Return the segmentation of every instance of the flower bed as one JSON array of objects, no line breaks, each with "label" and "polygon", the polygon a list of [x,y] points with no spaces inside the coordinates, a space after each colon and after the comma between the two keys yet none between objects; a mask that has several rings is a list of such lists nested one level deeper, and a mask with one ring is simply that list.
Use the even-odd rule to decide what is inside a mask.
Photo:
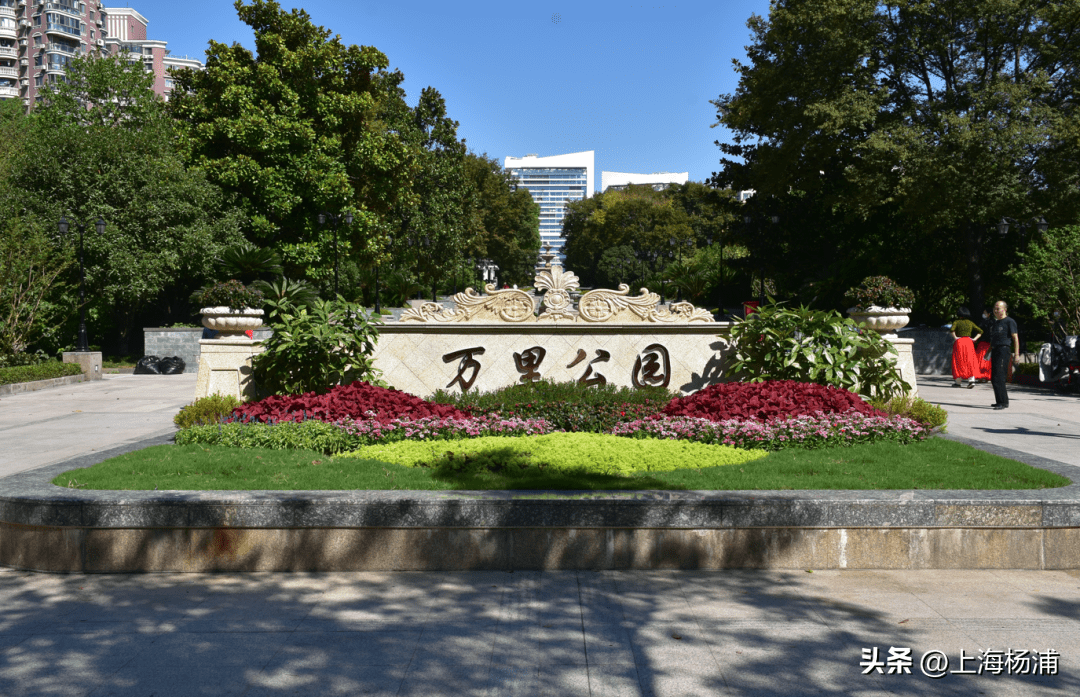
[{"label": "flower bed", "polygon": [[[177,433],[177,444],[201,443],[241,447],[308,448],[330,453],[348,452],[366,446],[409,440],[432,441],[483,437],[541,435],[563,431],[588,431],[628,437],[679,440],[757,450],[834,447],[881,441],[903,444],[926,439],[933,430],[908,417],[883,413],[847,390],[815,384],[790,381],[771,381],[760,383],[730,383],[715,385],[687,397],[674,398],[659,412],[659,405],[642,396],[643,402],[611,413],[615,395],[587,395],[597,403],[561,403],[562,409],[574,418],[525,418],[496,411],[472,416],[450,404],[433,403],[402,392],[359,382],[335,388],[328,393],[269,398],[237,408],[223,423],[189,428]],[[556,399],[540,399],[535,408],[555,414]]]},{"label": "flower bed", "polygon": [[776,380],[758,383],[734,382],[713,385],[691,395],[674,399],[661,411],[664,415],[702,418],[714,421],[725,421],[733,419],[762,421],[821,413],[827,414],[852,412],[868,415],[885,416],[884,412],[877,411],[859,396],[845,389],[811,383],[788,380]]},{"label": "flower bed", "polygon": [[618,425],[612,432],[617,435],[639,438],[651,437],[655,438],[686,440],[710,444],[722,444],[744,449],[779,450],[789,448],[820,448],[844,446],[881,441],[892,441],[903,444],[925,440],[933,431],[910,419],[898,416],[879,416],[853,412],[827,414],[819,411],[817,414],[762,421],[747,419],[733,419],[718,421],[705,418],[680,416],[655,418]]},{"label": "flower bed", "polygon": [[381,387],[357,380],[351,384],[338,386],[323,394],[312,392],[299,395],[273,396],[238,407],[233,413],[233,420],[246,422],[253,421],[267,423],[314,420],[336,422],[347,419],[356,420],[370,420],[386,423],[399,419],[419,420],[429,418],[469,418],[468,414],[451,405],[434,403],[394,389]]},{"label": "flower bed", "polygon": [[418,419],[396,419],[386,422],[373,419],[358,421],[347,419],[335,422],[327,422],[317,419],[283,421],[271,423],[238,420],[215,425],[195,426],[176,433],[176,443],[180,445],[197,444],[221,445],[235,447],[262,447],[278,449],[310,449],[330,453],[349,452],[368,445],[383,444],[406,440],[450,440],[488,436],[509,436],[542,435],[556,431],[543,419],[508,419],[484,416],[480,417],[429,417]]}]

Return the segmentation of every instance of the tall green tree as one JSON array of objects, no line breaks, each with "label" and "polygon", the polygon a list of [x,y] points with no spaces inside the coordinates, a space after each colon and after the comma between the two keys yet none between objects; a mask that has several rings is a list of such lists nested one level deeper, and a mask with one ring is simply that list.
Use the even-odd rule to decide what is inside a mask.
[{"label": "tall green tree", "polygon": [[766,18],[754,16],[747,22],[752,34],[747,63],[734,62],[740,79],[736,92],[715,99],[719,123],[734,132],[733,144],[720,144],[724,157],[713,181],[718,186],[757,190],[758,208],[800,208],[815,214],[779,230],[789,240],[811,229],[811,238],[844,240],[847,248],[827,243],[833,276],[855,258],[862,274],[886,270],[866,267],[880,244],[894,255],[919,257],[913,268],[934,264],[958,271],[972,311],[981,312],[989,281],[995,284],[1014,255],[1018,240],[989,235],[994,223],[1003,216],[1022,218],[1040,214],[1054,221],[1074,221],[1080,208],[1077,171],[1079,122],[1077,112],[1080,5],[1071,0],[935,0],[777,0]]},{"label": "tall green tree", "polygon": [[[77,249],[78,235],[75,223],[86,224],[85,253],[87,297],[99,313],[112,314],[118,334],[115,341],[121,354],[128,354],[135,316],[169,286],[185,279],[204,277],[221,247],[238,240],[237,217],[225,202],[220,190],[199,173],[187,170],[175,150],[173,124],[165,113],[163,102],[150,90],[152,77],[119,58],[80,58],[68,64],[66,81],[54,83],[27,123],[26,137],[19,151],[9,156],[10,177],[4,198],[33,232],[46,235],[56,244]],[[73,222],[67,239],[60,239],[56,223],[64,215]],[[103,236],[96,235],[94,223],[99,216],[107,222]]]},{"label": "tall green tree", "polygon": [[1053,332],[1075,335],[1080,333],[1080,226],[1073,225],[1050,229],[1034,240],[1026,252],[1021,255],[1022,262],[1009,270],[1009,276],[1015,282],[1017,304],[1028,311],[1031,316]]},{"label": "tall green tree", "polygon": [[205,71],[179,71],[168,109],[179,124],[181,148],[187,162],[205,172],[207,178],[235,196],[246,217],[244,233],[253,243],[277,248],[292,273],[301,268],[311,277],[323,276],[334,263],[332,233],[319,228],[315,219],[320,211],[353,212],[354,224],[340,228],[342,254],[373,258],[384,252],[389,226],[385,217],[397,206],[415,204],[410,182],[421,164],[411,152],[403,119],[388,125],[386,115],[404,115],[400,72],[387,70],[388,58],[374,47],[346,45],[328,29],[315,25],[304,10],[285,11],[272,0],[235,1],[234,5],[241,20],[255,31],[255,54],[238,44],[209,43]]},{"label": "tall green tree", "polygon": [[473,259],[489,258],[499,266],[499,277],[506,283],[527,287],[532,285],[536,261],[541,242],[539,231],[539,206],[524,187],[516,188],[511,177],[496,160],[484,154],[467,153],[465,160],[465,171],[474,192],[474,211],[479,227],[476,234],[466,248],[466,254]]},{"label": "tall green tree", "polygon": [[412,166],[413,174],[409,182],[411,196],[401,198],[387,217],[396,260],[419,275],[427,288],[439,285],[439,281],[454,272],[463,259],[467,244],[480,233],[480,222],[475,214],[476,194],[467,175],[465,142],[457,138],[458,123],[448,117],[444,101],[438,91],[431,87],[423,88],[415,109],[406,107],[403,90],[395,86],[396,98],[388,101],[384,120],[402,139],[407,146],[407,159]]}]

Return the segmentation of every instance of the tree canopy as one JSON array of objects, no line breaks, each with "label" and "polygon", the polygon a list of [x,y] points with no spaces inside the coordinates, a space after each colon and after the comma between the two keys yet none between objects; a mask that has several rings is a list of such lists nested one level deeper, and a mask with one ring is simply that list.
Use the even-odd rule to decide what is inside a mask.
[{"label": "tree canopy", "polygon": [[512,179],[496,160],[482,154],[468,153],[465,159],[465,172],[475,195],[475,212],[478,224],[477,233],[467,248],[467,254],[475,259],[486,258],[493,260],[499,267],[499,277],[503,282],[526,287],[531,286],[540,245],[539,224],[539,206],[524,187],[514,190]]},{"label": "tree canopy", "polygon": [[[63,246],[78,246],[77,224],[84,224],[87,297],[96,305],[113,312],[120,335],[121,353],[125,353],[135,313],[179,280],[203,277],[219,248],[238,239],[237,218],[225,203],[219,189],[206,181],[201,173],[187,170],[174,149],[174,131],[160,98],[150,90],[152,76],[118,58],[77,58],[67,65],[67,81],[57,82],[27,121],[26,139],[18,152],[9,155],[10,179],[3,197],[9,210],[20,211],[25,225]],[[56,225],[62,215],[72,220],[71,232],[61,240]],[[103,236],[97,235],[93,223],[100,217],[107,223]]]},{"label": "tree canopy", "polygon": [[409,154],[405,136],[382,120],[402,97],[397,88],[404,76],[387,70],[388,58],[374,47],[346,45],[328,29],[314,25],[305,10],[285,11],[273,0],[235,1],[240,19],[255,31],[255,54],[238,44],[209,43],[205,71],[179,70],[168,108],[179,124],[181,150],[190,164],[204,171],[209,179],[234,195],[246,214],[245,233],[256,244],[276,246],[292,267],[324,266],[330,257],[330,233],[319,229],[315,220],[319,211],[353,212],[355,223],[341,230],[346,246],[375,255],[382,247],[379,236],[387,231],[384,216],[413,193],[409,184],[418,163]]},{"label": "tree canopy", "polygon": [[[1002,215],[1022,220],[1040,214],[1053,221],[1072,221],[1080,210],[1077,94],[1080,41],[1080,5],[1070,0],[991,0],[975,3],[953,0],[777,0],[766,18],[754,15],[747,24],[753,33],[747,62],[734,61],[740,80],[736,92],[715,99],[719,122],[733,131],[733,144],[719,144],[724,155],[714,185],[756,190],[756,211],[788,210],[780,233],[785,241],[811,238],[820,245],[820,267],[788,282],[798,288],[854,272],[910,272],[914,277],[897,279],[921,288],[920,270],[934,268],[956,280],[933,294],[964,292],[974,312],[982,310],[987,281],[998,283],[1019,242],[1015,236],[1000,240],[987,234]],[[866,268],[869,262],[894,268]],[[889,253],[910,259],[883,259]]]}]

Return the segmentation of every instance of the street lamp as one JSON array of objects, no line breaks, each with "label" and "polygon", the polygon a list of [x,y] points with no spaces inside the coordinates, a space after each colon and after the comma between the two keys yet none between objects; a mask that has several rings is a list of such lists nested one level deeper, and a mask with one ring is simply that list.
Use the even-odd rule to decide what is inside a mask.
[{"label": "street lamp", "polygon": [[[669,244],[673,249],[677,250],[677,259],[681,267],[681,254],[682,246],[678,244],[675,238],[671,237],[669,240]],[[682,298],[681,294],[682,284],[677,284],[677,297],[676,302],[682,302]],[[689,248],[694,243],[689,238],[685,242]],[[669,257],[675,253],[673,252],[669,252]]]},{"label": "street lamp", "polygon": [[[765,306],[765,283],[764,260],[764,253],[759,260],[760,289],[759,290],[759,307]],[[744,215],[744,223],[748,232],[754,222],[753,216],[748,215]],[[770,215],[769,219],[774,229],[779,224],[780,218],[778,215]]]},{"label": "street lamp", "polygon": [[[722,240],[718,236],[717,240],[720,250],[720,271],[719,276],[717,301],[718,305],[718,311],[722,316],[724,309],[723,303],[724,263],[724,250]],[[711,247],[713,243],[713,237],[710,235],[706,237],[707,246]]]},{"label": "street lamp", "polygon": [[1033,217],[1030,221],[1019,221],[1015,219],[1003,216],[996,226],[997,233],[1002,237],[1006,236],[1010,227],[1010,223],[1018,225],[1021,236],[1022,246],[1022,252],[1026,253],[1027,235],[1028,230],[1033,225],[1041,235],[1048,230],[1049,224],[1042,215],[1036,221]]},{"label": "street lamp", "polygon": [[[78,341],[76,352],[89,352],[85,315],[85,279],[83,238],[85,230],[85,224],[76,222],[79,232],[79,253],[80,275],[79,297],[80,301],[80,319],[78,333]],[[61,235],[66,235],[71,227],[68,221],[63,215],[58,224],[58,228]],[[106,225],[105,221],[100,217],[95,224],[95,228],[98,235],[103,235]]]},{"label": "street lamp", "polygon": [[353,221],[353,215],[351,211],[344,214],[335,214],[324,211],[318,214],[317,219],[320,226],[325,227],[326,223],[330,221],[334,234],[334,290],[335,298],[338,294],[339,281],[338,266],[338,228],[341,222],[351,225]]}]

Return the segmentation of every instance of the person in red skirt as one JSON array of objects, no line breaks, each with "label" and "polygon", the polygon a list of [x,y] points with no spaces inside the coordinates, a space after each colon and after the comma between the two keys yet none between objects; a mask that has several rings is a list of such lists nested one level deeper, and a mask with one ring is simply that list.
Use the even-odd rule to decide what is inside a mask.
[{"label": "person in red skirt", "polygon": [[960,317],[952,322],[951,335],[954,341],[952,359],[952,374],[954,381],[954,387],[962,387],[962,381],[966,380],[969,389],[974,387],[976,379],[981,372],[974,344],[983,333],[982,329],[976,325],[970,319],[970,312],[962,306],[959,310]]}]

